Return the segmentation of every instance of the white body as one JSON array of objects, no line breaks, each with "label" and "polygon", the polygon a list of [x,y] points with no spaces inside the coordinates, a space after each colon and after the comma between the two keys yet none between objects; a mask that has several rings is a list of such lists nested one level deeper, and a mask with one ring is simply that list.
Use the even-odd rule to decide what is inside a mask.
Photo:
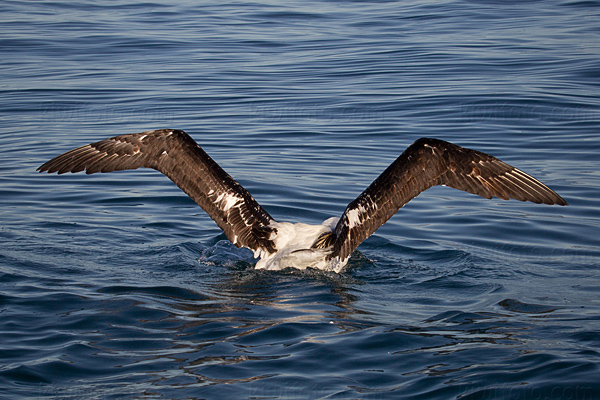
[{"label": "white body", "polygon": [[300,269],[313,268],[340,272],[346,264],[347,260],[340,261],[338,258],[327,260],[327,256],[331,253],[331,248],[319,249],[310,248],[323,233],[330,232],[334,230],[339,218],[333,217],[323,222],[321,225],[311,225],[302,223],[274,222],[269,225],[276,228],[277,232],[270,239],[274,241],[277,251],[271,254],[261,251],[255,252],[255,257],[260,258],[255,267],[256,269],[279,270],[290,267]]}]

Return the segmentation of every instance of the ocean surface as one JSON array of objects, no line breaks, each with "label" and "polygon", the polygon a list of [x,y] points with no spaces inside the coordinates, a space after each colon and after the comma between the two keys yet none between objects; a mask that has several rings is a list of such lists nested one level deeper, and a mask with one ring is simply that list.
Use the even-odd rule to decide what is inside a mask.
[{"label": "ocean surface", "polygon": [[[0,2],[0,399],[600,399],[600,1],[264,1],[26,1]],[[448,188],[435,187],[409,203],[355,251],[346,269],[340,274],[309,270],[256,271],[251,252],[232,246],[211,219],[167,178],[151,169],[102,174],[47,175],[35,172],[43,162],[72,148],[115,135],[161,128],[183,128],[278,220],[317,223],[342,213],[345,207],[418,137],[435,137],[492,154],[540,179],[568,201],[569,207],[484,199]]]}]

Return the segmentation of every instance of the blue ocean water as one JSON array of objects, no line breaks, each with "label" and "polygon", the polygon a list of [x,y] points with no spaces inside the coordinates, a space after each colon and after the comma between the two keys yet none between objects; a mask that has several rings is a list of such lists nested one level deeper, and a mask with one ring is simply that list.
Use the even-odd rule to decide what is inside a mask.
[{"label": "blue ocean water", "polygon": [[[0,29],[0,399],[600,399],[600,95],[600,1],[495,2],[441,1],[173,2],[59,1],[1,2]],[[111,136],[159,128],[184,128],[278,220],[317,223],[338,214],[412,142],[422,136],[436,137],[488,152],[544,181],[571,204],[565,207],[487,200],[447,188],[433,188],[414,200],[358,248],[344,272],[254,271],[252,253],[232,247],[209,217],[165,177],[151,170],[90,175],[39,175],[34,169],[49,159],[71,148]]]}]

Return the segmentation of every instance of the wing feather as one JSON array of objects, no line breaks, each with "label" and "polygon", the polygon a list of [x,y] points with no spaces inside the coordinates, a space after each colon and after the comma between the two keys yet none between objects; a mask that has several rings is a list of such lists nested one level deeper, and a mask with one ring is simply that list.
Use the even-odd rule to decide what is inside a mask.
[{"label": "wing feather", "polygon": [[85,170],[87,174],[133,169],[142,167],[156,169],[167,176],[209,214],[230,240],[238,247],[244,246],[256,251],[261,249],[270,253],[275,252],[273,243],[269,239],[269,225],[274,219],[261,207],[249,193],[217,164],[188,134],[180,130],[163,129],[133,134],[117,136],[74,149],[56,157],[39,167],[39,171],[52,173],[81,172]]},{"label": "wing feather", "polygon": [[436,185],[443,185],[475,194],[488,199],[495,197],[505,200],[513,199],[537,203],[567,205],[566,201],[552,190],[536,179],[490,155],[475,150],[467,149],[451,143],[435,139],[422,138],[416,141],[385,170],[368,188],[349,204],[335,228],[331,258],[337,257],[341,260],[347,259],[355,248],[373,233],[407,203],[422,192]]}]

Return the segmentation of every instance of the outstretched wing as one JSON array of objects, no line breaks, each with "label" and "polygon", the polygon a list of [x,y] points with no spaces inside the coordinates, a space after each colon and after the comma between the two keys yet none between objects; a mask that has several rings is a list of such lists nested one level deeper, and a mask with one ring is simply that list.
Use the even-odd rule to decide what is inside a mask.
[{"label": "outstretched wing", "polygon": [[349,204],[336,226],[332,237],[333,251],[331,258],[337,257],[341,260],[348,258],[354,249],[394,215],[404,205],[425,190],[437,185],[449,186],[490,199],[495,196],[504,200],[513,199],[538,203],[567,205],[567,202],[556,193],[536,179],[490,155],[436,139],[423,138],[416,141],[401,155],[357,198]]},{"label": "outstretched wing", "polygon": [[267,226],[274,220],[255,200],[250,194],[215,162],[186,132],[179,130],[163,129],[139,133],[117,136],[77,148],[56,157],[39,167],[37,171],[53,173],[80,172],[85,170],[87,174],[139,168],[151,168],[162,172],[204,209],[224,232],[230,241],[239,247],[244,246],[256,251],[274,252],[273,243],[268,240],[271,229]]}]

